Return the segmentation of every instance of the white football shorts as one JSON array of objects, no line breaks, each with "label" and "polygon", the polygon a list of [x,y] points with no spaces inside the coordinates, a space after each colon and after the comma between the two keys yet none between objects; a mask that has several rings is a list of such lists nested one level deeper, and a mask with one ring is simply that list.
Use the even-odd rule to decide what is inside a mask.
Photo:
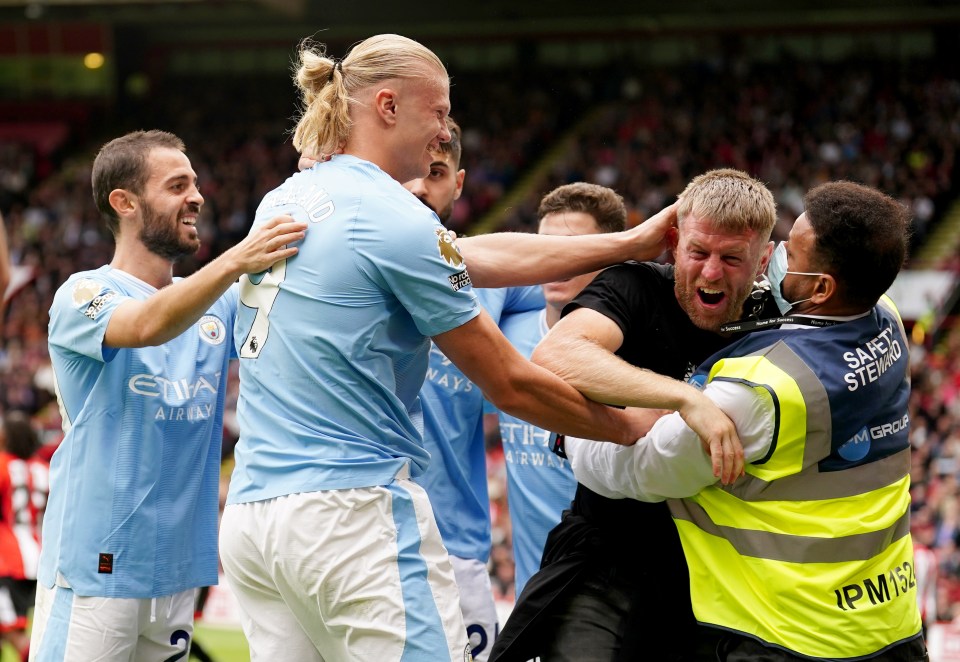
[{"label": "white football shorts", "polygon": [[193,633],[194,612],[197,589],[191,589],[169,596],[152,599],[109,598],[78,596],[61,579],[50,589],[39,583],[31,635],[30,658],[32,662],[164,662],[172,660],[187,660]]},{"label": "white football shorts", "polygon": [[471,660],[453,569],[439,534],[426,491],[408,479],[402,477],[385,486],[301,493],[251,503],[227,505],[220,532],[221,558],[226,577],[240,604],[243,629],[251,649],[251,662],[335,662],[359,660],[426,662]]},{"label": "white football shorts", "polygon": [[497,609],[493,597],[489,572],[485,564],[475,559],[467,559],[451,555],[451,560],[460,594],[460,605],[473,657],[475,662],[486,662],[488,658],[499,629]]}]

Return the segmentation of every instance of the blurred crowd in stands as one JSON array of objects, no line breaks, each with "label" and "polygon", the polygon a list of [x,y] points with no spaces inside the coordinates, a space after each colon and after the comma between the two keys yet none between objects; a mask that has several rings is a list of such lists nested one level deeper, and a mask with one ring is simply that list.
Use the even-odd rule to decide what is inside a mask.
[{"label": "blurred crowd in stands", "polygon": [[[453,74],[453,114],[464,129],[465,193],[453,212],[452,229],[465,233],[517,186],[522,194],[505,215],[502,229],[535,230],[535,210],[542,194],[560,184],[581,179],[613,187],[624,196],[634,224],[667,205],[694,175],[718,166],[740,167],[768,183],[775,193],[783,221],[774,238],[783,239],[802,207],[802,193],[819,182],[846,178],[873,185],[905,201],[913,210],[917,246],[960,193],[956,156],[960,143],[960,80],[942,75],[930,64],[821,64],[786,62],[751,66],[736,61],[666,70],[543,71]],[[186,274],[245,235],[261,196],[295,170],[297,158],[288,136],[295,111],[292,86],[283,78],[262,83],[194,80],[168,82],[142,102],[125,102],[50,153],[28,143],[0,142],[0,210],[6,219],[13,263],[34,268],[35,278],[10,301],[4,317],[0,347],[0,405],[3,411],[21,410],[30,414],[47,444],[60,439],[60,420],[46,348],[47,313],[54,291],[71,273],[110,262],[113,244],[90,198],[90,163],[100,144],[133,128],[162,128],[184,138],[206,202],[199,226],[205,248],[179,270]],[[948,329],[941,343],[915,347],[912,407],[914,525],[918,539],[935,548],[940,566],[940,619],[960,615],[960,328]],[[507,603],[513,600],[513,574],[503,461],[495,433],[490,435],[488,458],[495,543],[490,565],[495,591]],[[228,457],[237,433],[230,406],[237,397],[229,392],[224,442]],[[531,174],[547,153],[552,158],[539,176]]]},{"label": "blurred crowd in stands", "polygon": [[775,65],[692,66],[680,72],[648,71],[622,75],[619,95],[581,132],[575,146],[563,154],[526,198],[510,212],[505,226],[517,229],[535,227],[535,213],[541,194],[565,182],[584,180],[612,187],[625,197],[635,223],[660,210],[697,174],[718,166],[732,166],[749,172],[765,182],[775,194],[783,223],[776,234],[784,239],[793,220],[802,212],[802,196],[807,189],[825,181],[848,179],[875,186],[908,204],[914,213],[914,245],[922,244],[932,220],[954,199],[960,179],[955,160],[960,141],[960,81],[937,74],[926,63],[913,66],[873,62],[824,65],[801,62],[781,62]]}]

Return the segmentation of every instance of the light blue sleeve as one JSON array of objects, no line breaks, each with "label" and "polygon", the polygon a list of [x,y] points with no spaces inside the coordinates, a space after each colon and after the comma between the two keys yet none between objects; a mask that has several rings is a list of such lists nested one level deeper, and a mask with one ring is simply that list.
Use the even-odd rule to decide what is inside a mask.
[{"label": "light blue sleeve", "polygon": [[[512,316],[527,312],[540,310],[545,307],[542,288],[538,285],[491,289],[489,288],[479,288],[475,290],[481,304],[487,311],[505,334]],[[500,414],[499,410],[484,397],[484,414]]]},{"label": "light blue sleeve", "polygon": [[112,360],[118,350],[103,345],[106,330],[113,313],[119,305],[131,298],[121,293],[107,279],[99,278],[92,273],[68,281],[58,289],[51,307],[48,340],[49,344],[61,348],[65,351],[105,362]]},{"label": "light blue sleeve", "polygon": [[476,288],[475,292],[481,305],[502,329],[502,323],[507,316],[519,313],[542,309],[545,305],[541,286],[521,286],[506,288]]},{"label": "light blue sleeve", "polygon": [[542,287],[538,285],[536,286],[527,286],[506,288],[506,295],[503,308],[503,314],[512,314],[541,309],[545,307],[545,302]]},{"label": "light blue sleeve", "polygon": [[228,338],[230,341],[230,353],[229,357],[231,360],[239,358],[239,352],[234,335],[233,329],[237,322],[237,318],[239,306],[239,283],[234,283],[221,298],[228,311]]},{"label": "light blue sleeve", "polygon": [[358,222],[352,240],[357,253],[367,265],[367,274],[395,296],[412,318],[418,330],[425,336],[432,337],[462,325],[479,314],[480,308],[472,288],[468,272],[459,250],[434,214],[415,199],[397,201],[399,209],[385,204],[383,199],[368,196],[363,202],[362,219],[379,219],[375,222]]}]

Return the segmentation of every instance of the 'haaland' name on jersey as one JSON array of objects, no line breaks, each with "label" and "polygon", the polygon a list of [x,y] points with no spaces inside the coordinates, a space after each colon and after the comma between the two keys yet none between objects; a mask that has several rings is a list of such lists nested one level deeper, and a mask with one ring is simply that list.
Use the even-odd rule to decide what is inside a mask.
[{"label": "'haaland' name on jersey", "polygon": [[435,345],[431,344],[431,355],[426,377],[431,383],[454,392],[470,393],[474,388],[473,383],[462,374],[453,364]]},{"label": "'haaland' name on jersey", "polygon": [[[135,394],[149,398],[160,398],[163,402],[157,409],[153,420],[190,421],[204,421],[214,416],[214,410],[221,373],[217,372],[211,380],[201,375],[193,382],[186,379],[171,380],[158,375],[140,374],[132,376],[128,381],[128,387]],[[204,402],[191,403],[187,402],[198,398],[199,395]]]},{"label": "'haaland' name on jersey", "polygon": [[275,190],[266,196],[261,204],[262,209],[287,205],[296,205],[305,209],[311,222],[321,222],[333,214],[335,210],[335,206],[328,193],[323,189],[319,189],[313,185],[302,187],[285,186]]},{"label": "'haaland' name on jersey", "polygon": [[842,357],[852,371],[844,374],[844,380],[848,385],[848,391],[855,391],[859,388],[875,381],[902,356],[902,348],[898,340],[893,337],[893,327],[887,327],[876,336],[854,351],[845,352]]}]

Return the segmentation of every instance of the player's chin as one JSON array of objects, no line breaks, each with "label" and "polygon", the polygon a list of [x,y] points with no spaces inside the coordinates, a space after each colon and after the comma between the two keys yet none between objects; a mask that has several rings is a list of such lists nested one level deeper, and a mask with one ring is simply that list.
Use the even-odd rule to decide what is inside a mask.
[{"label": "player's chin", "polygon": [[428,177],[430,173],[430,164],[433,162],[429,155],[425,161],[421,161],[417,166],[416,173],[408,179],[408,181],[416,179],[424,179]]},{"label": "player's chin", "polygon": [[567,288],[557,287],[550,287],[546,285],[543,288],[543,293],[544,299],[547,304],[552,306],[563,307],[574,298],[569,292]]},{"label": "player's chin", "polygon": [[715,332],[719,332],[722,325],[730,321],[727,316],[723,315],[711,314],[701,310],[689,316],[694,325],[703,330]]},{"label": "player's chin", "polygon": [[197,234],[193,237],[183,242],[182,243],[182,251],[185,256],[194,255],[200,250],[202,241]]}]

